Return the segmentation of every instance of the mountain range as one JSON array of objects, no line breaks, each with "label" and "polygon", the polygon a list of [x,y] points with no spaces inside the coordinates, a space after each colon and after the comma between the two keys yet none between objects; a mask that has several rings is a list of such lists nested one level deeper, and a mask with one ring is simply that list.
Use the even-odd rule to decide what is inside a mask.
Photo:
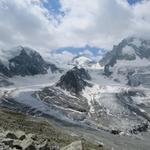
[{"label": "mountain range", "polygon": [[[150,40],[146,40],[141,38],[130,37],[123,40],[110,51],[105,54],[101,60],[97,61],[84,55],[78,55],[69,63],[68,67],[56,66],[54,62],[46,61],[37,51],[27,47],[20,46],[7,51],[1,50],[0,55],[0,107],[35,116],[47,118],[52,118],[56,121],[61,122],[61,126],[77,127],[81,130],[86,128],[90,138],[93,136],[94,138],[98,138],[110,148],[115,148],[115,150],[120,150],[123,146],[125,150],[142,150],[147,149],[150,145],[147,139],[150,137],[149,131],[150,113],[150,44]],[[102,134],[98,135],[92,133],[95,131]],[[123,142],[127,140],[128,141],[127,145]],[[115,142],[119,140],[119,144]]]}]

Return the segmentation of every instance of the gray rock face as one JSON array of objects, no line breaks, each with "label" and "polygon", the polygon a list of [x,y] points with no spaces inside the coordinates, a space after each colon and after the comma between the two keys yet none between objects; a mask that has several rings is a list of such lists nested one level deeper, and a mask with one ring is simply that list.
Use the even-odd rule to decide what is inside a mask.
[{"label": "gray rock face", "polygon": [[31,52],[29,56],[29,53],[28,55],[24,48],[22,48],[20,55],[13,58],[9,60],[10,64],[9,62],[10,73],[11,71],[13,75],[21,75],[23,76],[28,75],[43,74],[47,73],[48,65],[38,53],[33,51],[34,52]]},{"label": "gray rock face", "polygon": [[108,52],[100,62],[103,66],[104,64],[104,76],[105,74],[108,78],[110,76],[115,80],[119,82],[122,82],[130,86],[134,86],[133,87],[141,85],[148,86],[150,87],[149,77],[150,65],[150,41],[131,37],[133,38],[129,38],[125,39],[118,44],[117,46],[114,46],[112,51]]},{"label": "gray rock face", "polygon": [[10,59],[8,61],[9,66],[7,67],[2,63],[4,62],[0,62],[0,73],[1,73],[9,77],[11,77],[15,75],[19,75],[24,76],[28,75],[45,74],[47,73],[48,69],[51,69],[52,72],[59,71],[61,71],[53,64],[49,63],[45,61],[39,53],[35,51],[28,48],[23,47],[19,47],[18,54]]},{"label": "gray rock face", "polygon": [[45,104],[52,110],[58,110],[60,113],[73,120],[79,121],[83,121],[86,117],[87,112],[88,114],[89,108],[89,107],[86,99],[82,97],[77,97],[65,94],[64,92],[59,89],[58,89],[54,87],[46,87],[41,91],[36,94],[38,94],[37,97],[39,97],[42,102],[43,100]]},{"label": "gray rock face", "polygon": [[105,74],[108,78],[112,73],[109,68],[110,66],[109,65],[105,65],[104,70],[104,76]]},{"label": "gray rock face", "polygon": [[80,69],[76,67],[74,67],[74,68],[68,71],[65,75],[61,76],[60,80],[59,81],[56,85],[57,86],[61,87],[61,88],[74,93],[77,94],[79,94],[85,87],[86,86],[92,86],[86,81],[84,80],[90,80],[91,78],[87,71],[83,68],[80,68]]},{"label": "gray rock face", "polygon": [[[107,53],[106,54],[100,61],[100,65],[101,64],[105,66],[107,64],[111,66],[114,66],[116,64],[117,60],[135,60],[137,56],[141,58],[144,58],[149,59],[150,57],[150,41],[148,40],[140,39],[132,37],[130,38],[128,38],[123,40],[117,45],[113,47],[113,50]],[[128,52],[124,52],[124,48],[128,46],[131,50],[132,51],[134,52],[132,54],[129,50]]]}]

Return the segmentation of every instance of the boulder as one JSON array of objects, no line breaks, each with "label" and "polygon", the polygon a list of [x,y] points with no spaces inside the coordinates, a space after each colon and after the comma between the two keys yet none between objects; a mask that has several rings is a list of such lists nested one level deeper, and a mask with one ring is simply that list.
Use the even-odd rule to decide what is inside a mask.
[{"label": "boulder", "polygon": [[19,140],[13,140],[13,146],[12,146],[15,150],[15,148],[19,150],[22,150],[21,143],[21,141]]},{"label": "boulder", "polygon": [[3,143],[6,145],[9,145],[7,146],[12,147],[13,143],[13,139],[3,139],[2,142]]},{"label": "boulder", "polygon": [[31,134],[31,133],[27,135],[27,137],[28,139],[37,140],[37,136],[35,134]]},{"label": "boulder", "polygon": [[25,132],[21,131],[17,131],[16,134],[18,139],[20,140],[24,140],[26,137]]},{"label": "boulder", "polygon": [[14,132],[7,131],[5,137],[5,138],[14,139],[18,139],[18,138]]},{"label": "boulder", "polygon": [[24,139],[21,143],[21,146],[23,150],[36,150],[35,144],[34,144],[33,140],[29,139],[25,140]]}]

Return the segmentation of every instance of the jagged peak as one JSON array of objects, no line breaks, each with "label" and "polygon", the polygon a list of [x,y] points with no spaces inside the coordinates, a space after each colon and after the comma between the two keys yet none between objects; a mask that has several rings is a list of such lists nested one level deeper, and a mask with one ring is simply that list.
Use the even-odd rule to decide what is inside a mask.
[{"label": "jagged peak", "polygon": [[141,59],[145,58],[149,60],[150,56],[150,40],[142,38],[136,37],[129,37],[124,39],[119,43],[120,44],[114,46],[112,50],[112,51],[109,52],[100,60],[100,64],[103,65],[109,64],[109,65],[113,66],[116,62],[118,60],[129,60]]},{"label": "jagged peak", "polygon": [[85,87],[86,86],[90,86],[90,84],[86,81],[84,80],[90,80],[91,78],[87,71],[83,68],[73,67],[75,68],[73,68],[65,73],[65,74],[61,76],[59,81],[57,82],[56,86],[61,87],[61,88],[76,94],[79,94]]}]

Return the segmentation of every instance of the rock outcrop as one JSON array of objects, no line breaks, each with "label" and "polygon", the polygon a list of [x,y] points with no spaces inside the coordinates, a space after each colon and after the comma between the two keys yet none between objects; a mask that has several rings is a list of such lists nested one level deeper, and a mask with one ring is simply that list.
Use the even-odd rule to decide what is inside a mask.
[{"label": "rock outcrop", "polygon": [[61,77],[57,84],[55,85],[59,87],[60,87],[65,90],[69,91],[73,93],[78,94],[87,86],[91,86],[92,85],[85,80],[90,80],[91,78],[87,71],[83,68],[79,68],[75,67],[74,68],[68,71],[68,73],[67,71],[65,75],[61,76]]}]

